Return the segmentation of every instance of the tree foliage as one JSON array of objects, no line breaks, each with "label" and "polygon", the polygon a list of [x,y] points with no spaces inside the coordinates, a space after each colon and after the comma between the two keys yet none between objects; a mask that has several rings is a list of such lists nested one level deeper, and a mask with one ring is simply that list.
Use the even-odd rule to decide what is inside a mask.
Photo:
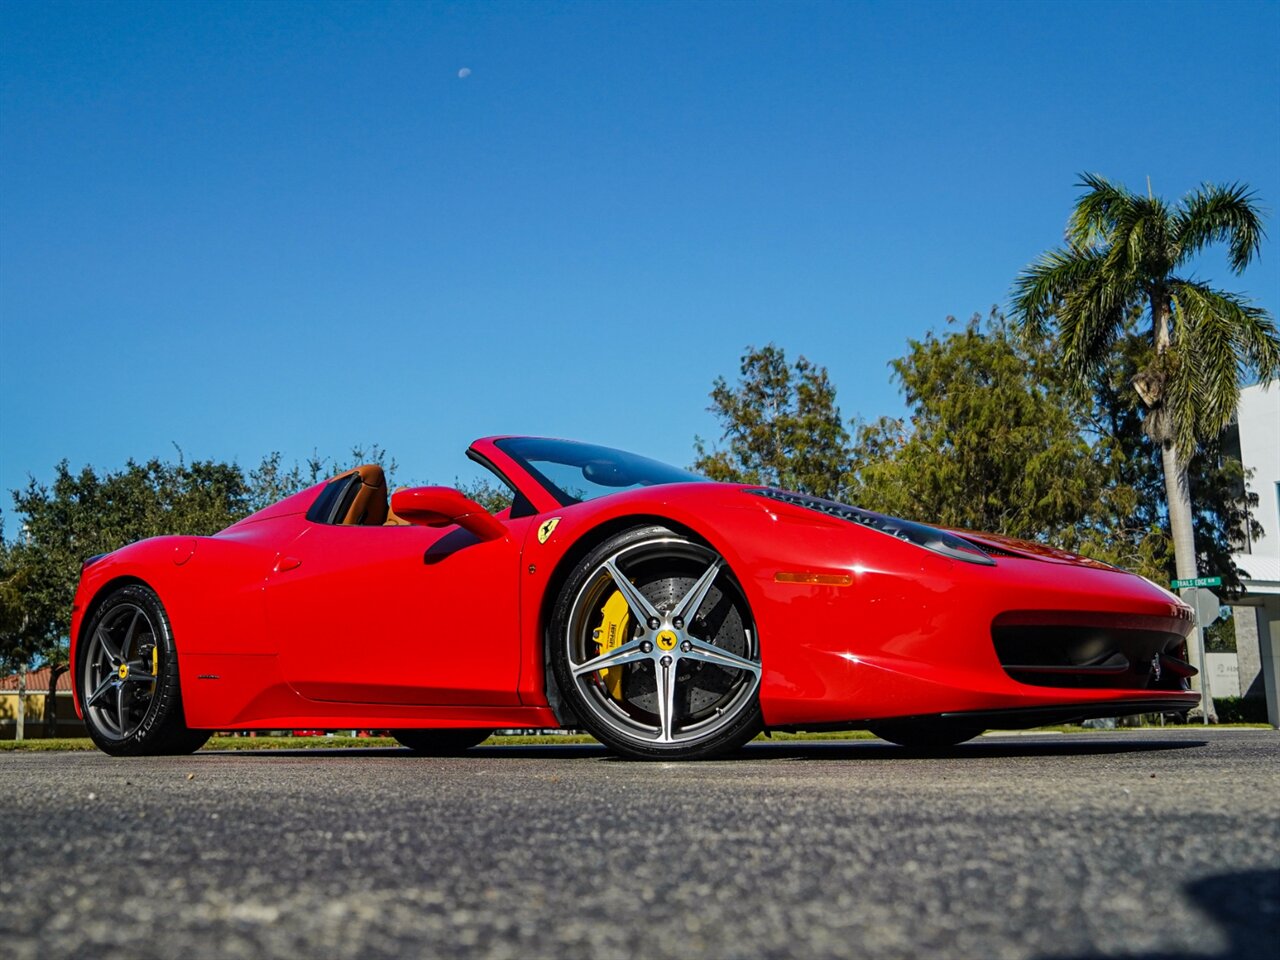
[{"label": "tree foliage", "polygon": [[29,594],[32,574],[30,559],[18,546],[5,541],[0,525],[0,670],[6,673],[25,665],[40,652],[43,642],[37,624],[29,615],[26,598]]},{"label": "tree foliage", "polygon": [[[1159,447],[1151,440],[1144,420],[1152,414],[1131,387],[1132,379],[1151,364],[1155,347],[1141,329],[1141,319],[1136,312],[1120,333],[1105,366],[1091,382],[1090,409],[1082,429],[1095,438],[1097,460],[1104,465],[1110,510],[1103,514],[1102,522],[1083,533],[1085,551],[1164,582],[1175,576],[1174,546],[1169,535],[1167,493]],[[1248,538],[1257,538],[1263,531],[1251,512],[1259,497],[1247,488],[1249,478],[1240,460],[1224,454],[1222,434],[1203,441],[1187,465],[1188,476],[1195,493],[1192,518],[1197,552],[1197,568],[1221,575],[1227,594],[1238,594],[1242,585],[1231,555]]]},{"label": "tree foliage", "polygon": [[849,462],[849,436],[836,403],[835,389],[825,368],[800,357],[794,364],[788,364],[784,350],[771,343],[760,350],[750,346],[741,358],[739,382],[732,386],[721,376],[714,382],[709,409],[721,424],[723,449],[708,450],[702,438],[695,438],[696,460],[692,468],[714,480],[766,484],[826,497],[837,496]]},{"label": "tree foliage", "polygon": [[367,448],[357,446],[342,460],[313,456],[302,465],[285,466],[278,452],[265,457],[257,467],[246,471],[236,464],[204,460],[186,461],[179,449],[176,462],[154,458],[144,462],[128,461],[124,468],[99,472],[88,465],[75,472],[65,460],[56,466],[52,482],[46,486],[31,478],[25,488],[12,491],[14,510],[22,525],[13,541],[6,541],[0,528],[0,667],[7,671],[39,660],[55,664],[65,662],[71,603],[84,559],[145,538],[167,534],[207,536],[282,498],[360,463],[380,463],[391,477],[397,466],[377,444]]},{"label": "tree foliage", "polygon": [[455,479],[455,487],[466,496],[479,504],[490,513],[495,514],[512,505],[513,499],[512,491],[505,485],[485,478],[481,478],[466,482]]},{"label": "tree foliage", "polygon": [[[989,531],[1045,542],[1088,555],[1163,582],[1175,576],[1173,548],[1167,525],[1168,508],[1159,451],[1144,424],[1149,412],[1128,384],[1150,362],[1154,347],[1139,331],[1137,313],[1123,326],[1096,378],[1083,386],[1058,362],[1059,346],[1051,339],[1033,341],[1016,335],[995,309],[985,325],[976,314],[963,329],[910,342],[909,353],[891,364],[911,409],[909,421],[883,420],[860,428],[852,459],[857,466],[849,495],[867,507],[947,526]],[[1258,500],[1248,491],[1241,461],[1224,456],[1220,434],[1202,443],[1187,467],[1196,495],[1193,517],[1200,568],[1222,574],[1227,591],[1239,590],[1238,572],[1231,559],[1233,547],[1261,529],[1248,511]]]},{"label": "tree foliage", "polygon": [[[775,485],[828,496],[871,509],[942,526],[1000,533],[1067,548],[1164,582],[1175,574],[1160,453],[1144,423],[1150,413],[1128,383],[1151,362],[1152,343],[1140,333],[1136,312],[1120,330],[1096,379],[1082,385],[1060,361],[1060,346],[1053,340],[1023,338],[995,308],[985,320],[980,315],[908,342],[908,351],[890,365],[910,409],[904,418],[884,418],[859,425],[851,442],[845,429],[828,429],[839,417],[835,388],[820,365],[788,366],[783,349],[747,350],[735,388],[717,378],[711,396],[729,446],[710,455],[697,440],[697,469],[713,479]],[[1223,575],[1225,587],[1238,588],[1238,574],[1230,560],[1233,545],[1260,531],[1247,510],[1258,498],[1245,492],[1245,476],[1239,461],[1223,456],[1220,437],[1204,442],[1188,467],[1197,492],[1194,520],[1201,565]],[[820,415],[797,417],[796,367],[822,384]],[[813,458],[812,423],[828,427],[824,457]]]},{"label": "tree foliage", "polygon": [[1115,346],[1136,313],[1145,314],[1154,349],[1132,381],[1150,412],[1144,424],[1156,441],[1176,444],[1181,460],[1190,459],[1198,443],[1216,438],[1234,417],[1242,384],[1252,375],[1267,381],[1280,376],[1280,338],[1270,314],[1235,293],[1214,288],[1182,272],[1209,245],[1225,243],[1232,271],[1239,275],[1258,254],[1265,235],[1257,199],[1245,185],[1205,185],[1172,205],[1157,196],[1141,196],[1096,174],[1085,174],[1080,181],[1086,192],[1079,198],[1067,224],[1066,246],[1048,252],[1020,274],[1013,292],[1014,317],[1033,338],[1040,339],[1056,327],[1063,363],[1077,379],[1090,380],[1113,357]]},{"label": "tree foliage", "polygon": [[64,659],[63,644],[68,630],[71,604],[83,560],[93,555],[109,552],[136,540],[168,533],[207,535],[248,514],[251,490],[238,466],[210,461],[169,462],[154,459],[141,463],[130,460],[122,470],[99,473],[89,466],[73,473],[66,460],[57,465],[51,486],[30,480],[26,488],[13,492],[14,507],[23,524],[16,540],[4,548],[24,586],[14,600],[26,625],[23,637],[7,631],[1,647],[11,667],[34,657],[56,662]]},{"label": "tree foliage", "polygon": [[361,445],[353,446],[346,458],[336,459],[325,457],[314,451],[304,462],[285,466],[278,451],[264,457],[258,466],[249,470],[247,475],[249,512],[259,510],[321,481],[356,466],[375,463],[384,469],[388,488],[392,490],[398,465],[379,444],[374,443],[367,448]]},{"label": "tree foliage", "polygon": [[940,336],[930,331],[923,340],[910,340],[908,353],[891,364],[909,406],[909,420],[883,419],[859,428],[849,495],[868,508],[952,527],[988,531],[1017,537],[1071,541],[1073,531],[1097,513],[1104,479],[1079,428],[1076,413],[1082,401],[1042,349],[1030,349],[1013,338],[1002,316],[994,312],[986,324],[976,313],[969,322]]}]

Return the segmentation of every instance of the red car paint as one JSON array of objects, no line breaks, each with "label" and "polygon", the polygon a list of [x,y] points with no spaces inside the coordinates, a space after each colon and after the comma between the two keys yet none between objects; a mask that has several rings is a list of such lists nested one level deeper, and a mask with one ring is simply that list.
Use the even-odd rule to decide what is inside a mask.
[{"label": "red car paint", "polygon": [[[286,499],[210,537],[160,537],[131,544],[85,567],[77,593],[71,627],[72,663],[95,598],[122,580],[143,581],[160,595],[176,639],[186,724],[195,729],[545,728],[560,725],[548,699],[543,636],[556,590],[585,548],[630,525],[659,522],[689,530],[719,551],[743,587],[758,627],[763,673],[759,693],[765,723],[772,727],[854,725],[879,719],[963,712],[1015,711],[1040,711],[1060,716],[1192,707],[1199,696],[1185,689],[1063,688],[1018,683],[1001,667],[991,635],[994,623],[1115,624],[1187,636],[1193,625],[1187,605],[1142,578],[1056,550],[982,534],[961,534],[994,553],[994,566],[960,562],[857,524],[756,495],[734,484],[682,483],[643,487],[564,507],[490,437],[470,448],[515,486],[537,512],[533,516],[458,517],[464,524],[362,527],[316,524],[304,516],[323,483]],[[780,571],[851,576],[849,585],[779,582]],[[410,509],[415,494],[407,490],[392,506]],[[559,520],[543,543],[537,532],[552,517]]]}]

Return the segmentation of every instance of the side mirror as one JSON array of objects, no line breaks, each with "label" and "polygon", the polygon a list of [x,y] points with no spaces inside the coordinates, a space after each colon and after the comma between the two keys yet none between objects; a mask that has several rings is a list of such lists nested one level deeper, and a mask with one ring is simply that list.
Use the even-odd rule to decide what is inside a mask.
[{"label": "side mirror", "polygon": [[441,527],[456,524],[483,540],[503,539],[507,534],[506,528],[481,506],[453,488],[438,486],[399,489],[391,497],[391,511],[411,524],[433,527]]}]

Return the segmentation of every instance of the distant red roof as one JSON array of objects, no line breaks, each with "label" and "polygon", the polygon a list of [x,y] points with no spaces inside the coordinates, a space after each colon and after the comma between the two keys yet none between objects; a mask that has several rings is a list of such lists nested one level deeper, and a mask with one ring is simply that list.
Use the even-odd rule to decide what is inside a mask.
[{"label": "distant red roof", "polygon": [[[26,685],[28,694],[47,693],[49,684],[50,668],[46,667],[26,673]],[[0,692],[15,692],[18,688],[18,676],[16,673],[0,679]],[[71,693],[70,672],[64,672],[58,678],[57,689],[59,693]]]}]

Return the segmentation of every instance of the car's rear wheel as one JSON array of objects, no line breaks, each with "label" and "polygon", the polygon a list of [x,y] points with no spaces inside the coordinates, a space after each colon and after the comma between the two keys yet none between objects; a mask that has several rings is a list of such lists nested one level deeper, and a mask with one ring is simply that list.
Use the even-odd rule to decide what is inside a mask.
[{"label": "car's rear wheel", "polygon": [[415,729],[391,731],[393,737],[404,746],[418,754],[426,756],[448,756],[461,754],[467,750],[480,744],[490,736],[493,731],[486,729],[445,729]]},{"label": "car's rear wheel", "polygon": [[983,727],[971,723],[945,719],[916,719],[883,722],[870,727],[871,732],[880,738],[901,746],[917,750],[934,750],[947,749],[975,738],[983,732]]},{"label": "car's rear wheel", "polygon": [[208,739],[211,732],[187,729],[183,715],[176,648],[169,619],[156,593],[142,584],[132,583],[113,590],[98,606],[87,625],[78,650],[77,690],[88,733],[100,750],[115,756],[182,754],[197,751]]},{"label": "car's rear wheel", "polygon": [[762,669],[758,636],[744,592],[722,557],[710,547],[661,526],[628,529],[589,552],[568,577],[553,613],[549,636],[551,665],[561,693],[585,729],[616,752],[636,759],[702,759],[737,749],[761,728],[758,692]]}]

